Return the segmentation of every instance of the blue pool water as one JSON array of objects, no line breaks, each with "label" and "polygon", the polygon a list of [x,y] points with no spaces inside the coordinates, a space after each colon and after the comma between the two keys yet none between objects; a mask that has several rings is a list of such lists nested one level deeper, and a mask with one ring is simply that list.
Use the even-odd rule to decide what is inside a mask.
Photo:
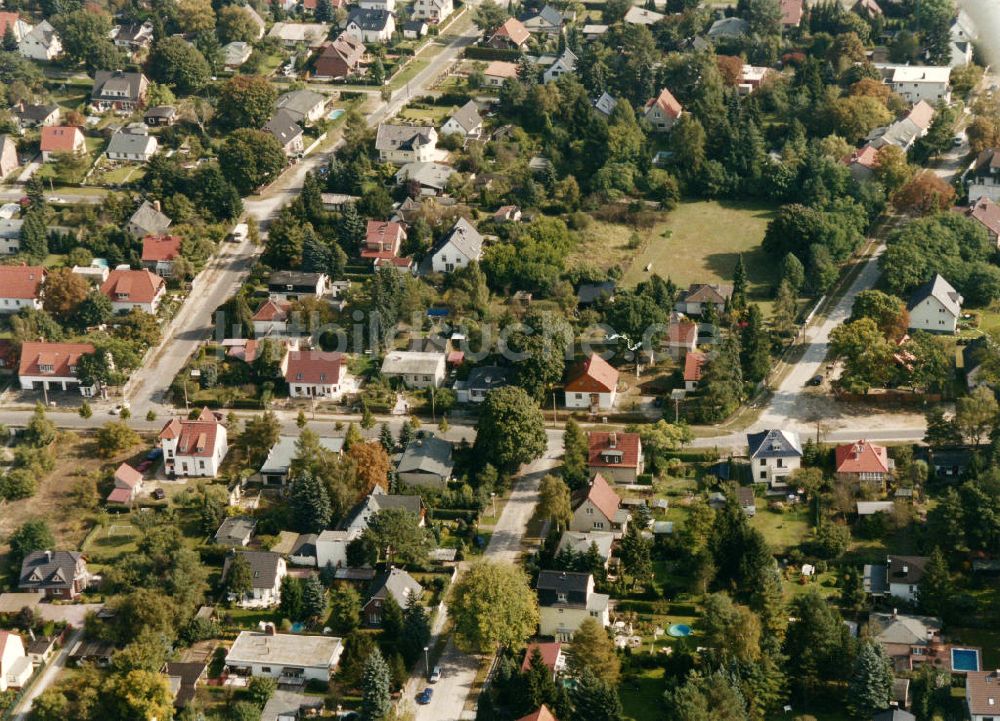
[{"label": "blue pool water", "polygon": [[335,120],[344,114],[345,110],[342,108],[338,108],[330,111],[327,117],[330,120]]},{"label": "blue pool water", "polygon": [[668,632],[669,635],[675,637],[688,637],[691,633],[691,629],[688,625],[682,624],[675,624],[669,627]]},{"label": "blue pool water", "polygon": [[292,624],[291,630],[295,633],[299,633],[304,630],[305,626],[302,622],[297,622]]},{"label": "blue pool water", "polygon": [[976,672],[980,670],[979,650],[969,649],[951,648],[952,669],[955,671],[971,671]]}]

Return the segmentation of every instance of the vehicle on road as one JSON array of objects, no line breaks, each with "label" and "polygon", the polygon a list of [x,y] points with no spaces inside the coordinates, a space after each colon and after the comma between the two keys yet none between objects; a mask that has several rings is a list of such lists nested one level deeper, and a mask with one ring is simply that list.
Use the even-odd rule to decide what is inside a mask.
[{"label": "vehicle on road", "polygon": [[417,703],[421,705],[429,705],[433,696],[433,689],[430,687],[426,687],[417,697]]},{"label": "vehicle on road", "polygon": [[435,666],[432,670],[429,676],[429,682],[433,684],[440,680],[441,674],[441,670],[440,666]]}]

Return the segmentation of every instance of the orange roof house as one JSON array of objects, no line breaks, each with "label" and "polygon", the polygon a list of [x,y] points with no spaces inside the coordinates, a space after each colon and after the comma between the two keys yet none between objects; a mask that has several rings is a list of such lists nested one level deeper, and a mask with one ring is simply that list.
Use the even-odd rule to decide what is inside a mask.
[{"label": "orange roof house", "polygon": [[799,26],[801,22],[803,14],[803,0],[781,0],[780,4],[781,14],[781,23],[786,28]]},{"label": "orange roof house", "polygon": [[565,406],[571,408],[590,409],[591,411],[609,409],[615,405],[619,372],[606,361],[596,354],[592,354],[589,358],[573,370],[568,381],[565,385]]},{"label": "orange roof house", "polygon": [[886,447],[862,440],[853,443],[838,445],[835,450],[835,471],[838,477],[845,480],[882,482],[890,475],[894,465],[892,461],[888,456]]},{"label": "orange roof house", "polygon": [[85,140],[82,132],[78,126],[47,126],[42,128],[41,133],[40,149],[43,157],[43,162],[50,160],[51,155],[57,153],[77,153],[85,150]]},{"label": "orange roof house", "polygon": [[526,648],[524,659],[521,668],[522,673],[526,672],[531,666],[531,661],[536,649],[539,651],[543,664],[552,671],[554,677],[565,665],[564,655],[561,649],[561,643],[557,641],[555,642],[541,642],[529,643]]},{"label": "orange roof house", "polygon": [[682,114],[684,109],[668,89],[664,88],[657,97],[649,99],[644,107],[644,116],[653,126],[654,130],[661,131],[669,130]]},{"label": "orange roof house", "polygon": [[110,298],[114,311],[126,311],[137,308],[149,313],[155,313],[161,298],[165,291],[165,282],[163,278],[147,270],[116,269],[111,272],[105,282],[101,285],[100,292]]},{"label": "orange roof house", "polygon": [[8,266],[0,266],[0,313],[13,313],[27,306],[39,307],[42,288],[45,280],[46,272],[43,266],[12,265]]},{"label": "orange roof house", "polygon": [[685,358],[685,363],[683,375],[686,390],[694,390],[702,377],[702,370],[706,360],[705,354],[696,351],[687,354]]},{"label": "orange roof house", "polygon": [[341,390],[341,383],[346,377],[346,357],[340,353],[330,353],[317,350],[290,351],[284,360],[284,377],[289,386],[289,397],[328,397],[337,395]]},{"label": "orange roof house", "polygon": [[490,38],[487,44],[493,47],[502,48],[520,49],[525,45],[530,37],[530,33],[523,24],[515,18],[508,18],[496,31]]},{"label": "orange roof house", "polygon": [[571,507],[573,514],[568,529],[575,532],[588,533],[596,531],[619,533],[624,531],[630,516],[628,510],[622,507],[621,499],[608,482],[601,472],[593,474],[587,485],[575,490],[571,498]]},{"label": "orange roof house", "polygon": [[215,477],[228,450],[227,430],[217,415],[205,408],[195,420],[173,418],[165,424],[158,437],[164,456],[165,471],[168,476],[188,476]]},{"label": "orange roof house", "polygon": [[637,433],[619,432],[595,432],[588,433],[588,469],[591,474],[599,474],[616,482],[634,482],[643,471],[644,465],[641,440]]},{"label": "orange roof house", "polygon": [[[59,386],[66,391],[69,384],[79,384],[77,377],[77,369],[81,356],[95,353],[94,345],[87,343],[68,343],[26,342],[22,343],[18,374],[22,390],[32,390],[38,387],[54,388]],[[92,395],[93,387],[81,388],[81,394]]]},{"label": "orange roof house", "polygon": [[559,721],[549,709],[543,704],[538,710],[519,719],[516,721]]}]

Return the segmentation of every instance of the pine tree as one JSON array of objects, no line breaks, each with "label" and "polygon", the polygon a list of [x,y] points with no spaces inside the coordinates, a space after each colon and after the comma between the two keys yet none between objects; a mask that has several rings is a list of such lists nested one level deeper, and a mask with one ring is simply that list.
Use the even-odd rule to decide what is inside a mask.
[{"label": "pine tree", "polygon": [[574,419],[569,419],[566,424],[564,434],[564,477],[571,490],[575,490],[583,486],[587,481],[588,441],[586,435]]},{"label": "pine tree", "polygon": [[399,447],[405,449],[413,437],[413,429],[411,421],[408,419],[403,422],[400,428],[398,439],[398,443]]},{"label": "pine tree", "polygon": [[315,233],[311,232],[306,234],[303,241],[301,270],[306,272],[327,273],[331,262],[331,254],[329,248],[317,237]]},{"label": "pine tree", "polygon": [[298,578],[287,574],[282,580],[280,586],[280,592],[279,615],[284,618],[294,621],[300,620],[303,616],[303,590],[302,585]]},{"label": "pine tree", "polygon": [[25,194],[29,202],[29,210],[34,209],[39,209],[44,208],[45,203],[44,194],[44,184],[39,176],[36,174],[31,176],[25,184]]},{"label": "pine tree", "polygon": [[81,417],[85,419],[90,418],[93,414],[91,407],[87,400],[83,400],[80,408],[78,412]]},{"label": "pine tree", "polygon": [[773,309],[772,325],[776,333],[782,337],[789,337],[795,331],[795,321],[797,314],[797,304],[795,294],[788,280],[782,280],[778,288],[777,295]]},{"label": "pine tree", "polygon": [[366,229],[366,222],[360,215],[353,203],[347,203],[341,215],[338,227],[338,237],[341,247],[349,252],[354,251],[365,237]]},{"label": "pine tree", "polygon": [[355,424],[352,422],[349,424],[345,434],[343,449],[346,452],[350,451],[351,447],[364,442],[364,439],[362,435]]},{"label": "pine tree", "polygon": [[360,423],[362,429],[369,430],[374,427],[376,421],[374,415],[368,407],[366,403],[363,403],[362,410],[362,417]]},{"label": "pine tree", "polygon": [[319,22],[330,22],[333,18],[333,8],[330,0],[318,0],[315,12],[315,19]]},{"label": "pine tree", "polygon": [[387,453],[392,454],[396,447],[395,440],[393,437],[391,429],[387,423],[382,423],[380,430],[380,437],[379,435],[380,442],[385,449]]},{"label": "pine tree", "polygon": [[302,616],[307,619],[314,620],[320,619],[325,615],[327,604],[326,593],[324,588],[318,577],[314,575],[311,575],[302,581]]},{"label": "pine tree", "polygon": [[733,279],[732,306],[736,309],[743,309],[746,305],[746,294],[748,283],[748,278],[742,254],[738,254],[737,263],[735,267]]},{"label": "pine tree", "polygon": [[18,49],[18,42],[13,30],[13,23],[8,23],[3,34],[2,41],[2,47],[5,52],[16,52]]},{"label": "pine tree", "polygon": [[26,215],[20,231],[20,249],[23,254],[39,262],[45,259],[48,254],[48,243],[47,230],[42,210],[32,208]]},{"label": "pine tree", "polygon": [[888,708],[892,696],[893,678],[892,665],[881,644],[874,640],[869,639],[862,642],[854,662],[853,672],[849,682],[849,706],[852,713],[856,718],[869,719],[874,713]]},{"label": "pine tree", "polygon": [[385,81],[385,69],[381,58],[376,57],[374,62],[369,67],[369,77],[371,84],[381,86]]},{"label": "pine tree", "polygon": [[307,420],[306,415],[304,411],[300,409],[297,415],[296,422],[297,427],[300,429],[304,428],[307,424]]},{"label": "pine tree", "polygon": [[588,670],[584,670],[571,693],[571,699],[573,711],[570,721],[622,721],[624,712],[616,689],[598,678]]},{"label": "pine tree", "polygon": [[952,600],[955,595],[955,587],[951,580],[947,562],[944,555],[939,547],[935,547],[929,558],[925,568],[923,577],[919,584],[917,596],[921,611],[928,615],[948,618]]},{"label": "pine tree", "polygon": [[638,523],[631,523],[628,527],[622,541],[619,553],[625,570],[633,579],[633,583],[637,585],[645,583],[652,573],[652,564],[650,542],[643,537]]},{"label": "pine tree", "polygon": [[744,378],[748,381],[756,384],[765,378],[770,368],[770,335],[764,327],[763,315],[758,305],[753,304],[749,306],[746,318],[746,323],[741,334],[741,362]]},{"label": "pine tree", "polygon": [[408,600],[407,606],[404,612],[402,632],[399,641],[399,649],[402,654],[407,665],[411,666],[422,656],[422,649],[428,644],[431,634],[431,628],[429,615],[417,596],[411,596]]},{"label": "pine tree", "polygon": [[391,711],[392,707],[390,693],[390,675],[389,668],[379,648],[374,648],[365,662],[362,674],[361,684],[362,692],[361,715],[364,721],[384,721]]},{"label": "pine tree", "polygon": [[319,533],[326,529],[332,516],[332,509],[328,493],[325,484],[309,471],[303,469],[292,479],[289,497],[288,506],[295,526],[298,531],[304,533]]}]

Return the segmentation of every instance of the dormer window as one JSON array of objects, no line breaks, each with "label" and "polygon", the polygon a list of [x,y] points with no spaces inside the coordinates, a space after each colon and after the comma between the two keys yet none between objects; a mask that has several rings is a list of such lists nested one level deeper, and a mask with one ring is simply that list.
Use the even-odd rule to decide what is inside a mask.
[{"label": "dormer window", "polygon": [[54,372],[54,366],[50,364],[39,364],[39,371],[45,373],[50,373]]}]

